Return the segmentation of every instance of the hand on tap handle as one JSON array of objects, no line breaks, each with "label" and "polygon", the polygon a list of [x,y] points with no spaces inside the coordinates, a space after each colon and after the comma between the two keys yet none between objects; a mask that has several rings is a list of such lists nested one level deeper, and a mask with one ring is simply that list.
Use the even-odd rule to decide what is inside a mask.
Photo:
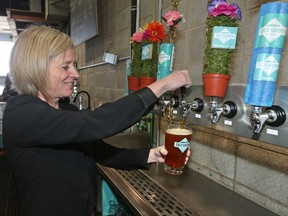
[{"label": "hand on tap handle", "polygon": [[192,83],[191,79],[187,70],[181,70],[179,71],[174,71],[170,74],[167,76],[148,86],[154,93],[157,97],[159,97],[163,94],[168,91],[173,91],[181,87],[186,88],[190,87]]}]

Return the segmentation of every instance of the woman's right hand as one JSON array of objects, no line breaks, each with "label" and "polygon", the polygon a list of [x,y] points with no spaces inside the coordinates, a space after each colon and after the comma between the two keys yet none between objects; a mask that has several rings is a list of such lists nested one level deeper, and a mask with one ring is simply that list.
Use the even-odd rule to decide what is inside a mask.
[{"label": "woman's right hand", "polygon": [[154,93],[157,97],[159,97],[167,91],[172,91],[177,89],[183,86],[187,88],[191,86],[193,84],[192,83],[191,79],[187,70],[178,70],[180,71],[175,71],[170,74],[167,76],[148,86]]}]

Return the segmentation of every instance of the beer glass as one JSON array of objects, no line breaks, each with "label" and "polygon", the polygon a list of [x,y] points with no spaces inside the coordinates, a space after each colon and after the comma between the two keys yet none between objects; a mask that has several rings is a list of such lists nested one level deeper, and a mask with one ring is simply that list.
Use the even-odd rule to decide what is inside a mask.
[{"label": "beer glass", "polygon": [[192,135],[192,129],[189,128],[185,126],[175,125],[176,124],[171,124],[166,128],[165,133],[165,148],[167,149],[168,153],[165,157],[164,166],[164,170],[168,173],[176,175],[182,174],[185,162],[185,160],[188,148],[189,148]]}]

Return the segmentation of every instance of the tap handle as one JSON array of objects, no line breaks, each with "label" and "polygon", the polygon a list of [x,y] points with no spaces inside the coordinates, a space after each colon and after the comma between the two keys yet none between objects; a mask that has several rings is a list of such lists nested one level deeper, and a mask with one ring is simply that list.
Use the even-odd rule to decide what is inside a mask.
[{"label": "tap handle", "polygon": [[180,88],[181,99],[183,99],[185,96],[186,92],[186,88],[184,86]]}]

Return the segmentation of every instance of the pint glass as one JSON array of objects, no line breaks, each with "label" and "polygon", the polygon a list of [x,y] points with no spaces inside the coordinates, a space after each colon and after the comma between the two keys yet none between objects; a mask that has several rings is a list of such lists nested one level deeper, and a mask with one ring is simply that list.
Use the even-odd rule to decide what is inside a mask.
[{"label": "pint glass", "polygon": [[189,128],[185,126],[176,125],[172,124],[167,127],[165,133],[165,148],[167,149],[168,153],[165,157],[164,168],[164,170],[168,173],[176,175],[182,174],[185,162],[185,160],[188,148],[189,148],[192,135],[192,129]]}]

